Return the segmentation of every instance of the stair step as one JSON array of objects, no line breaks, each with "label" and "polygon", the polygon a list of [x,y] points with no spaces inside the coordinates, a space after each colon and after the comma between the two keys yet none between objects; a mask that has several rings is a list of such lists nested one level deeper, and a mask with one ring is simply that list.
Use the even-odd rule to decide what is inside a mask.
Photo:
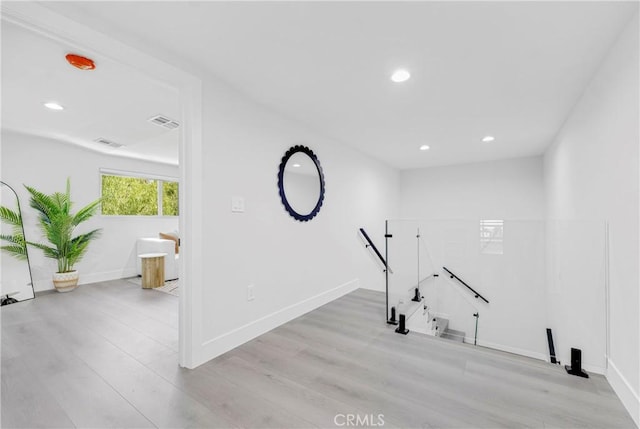
[{"label": "stair step", "polygon": [[417,311],[418,309],[422,309],[424,304],[422,300],[418,302],[410,300],[402,305],[399,310],[399,314],[404,314],[407,320],[411,318],[415,314],[423,314]]},{"label": "stair step", "polygon": [[449,320],[444,318],[438,317],[436,317],[436,325],[440,334],[441,335],[447,331]]},{"label": "stair step", "polygon": [[442,335],[441,334],[441,338],[443,338],[451,340],[460,342],[464,342],[465,334],[464,332],[451,329],[446,329]]}]

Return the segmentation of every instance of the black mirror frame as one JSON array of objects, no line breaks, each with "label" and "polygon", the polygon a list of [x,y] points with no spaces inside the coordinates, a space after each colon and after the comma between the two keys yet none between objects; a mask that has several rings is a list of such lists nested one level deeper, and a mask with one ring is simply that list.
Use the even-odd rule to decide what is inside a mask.
[{"label": "black mirror frame", "polygon": [[[278,187],[281,200],[288,213],[294,218],[299,221],[305,222],[310,220],[318,214],[323,203],[325,194],[325,180],[323,170],[317,157],[311,149],[305,146],[297,145],[292,147],[286,152],[281,161],[278,174]],[[319,175],[320,183],[320,195],[314,208],[308,215],[303,215],[297,212],[292,208],[287,199],[284,188],[284,177],[285,167],[288,161],[294,154],[301,152],[309,156],[314,163]]]}]

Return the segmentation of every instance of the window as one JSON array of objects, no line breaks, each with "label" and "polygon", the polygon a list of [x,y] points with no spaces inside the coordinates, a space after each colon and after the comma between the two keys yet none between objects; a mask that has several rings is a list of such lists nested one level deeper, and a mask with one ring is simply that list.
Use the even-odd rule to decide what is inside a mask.
[{"label": "window", "polygon": [[162,209],[163,215],[168,216],[178,216],[178,182],[162,181]]},{"label": "window", "polygon": [[102,215],[131,216],[178,216],[178,182],[151,177],[146,177],[125,173],[101,172],[102,186]]},{"label": "window", "polygon": [[480,254],[486,254],[503,255],[503,244],[504,222],[503,220],[480,220]]}]

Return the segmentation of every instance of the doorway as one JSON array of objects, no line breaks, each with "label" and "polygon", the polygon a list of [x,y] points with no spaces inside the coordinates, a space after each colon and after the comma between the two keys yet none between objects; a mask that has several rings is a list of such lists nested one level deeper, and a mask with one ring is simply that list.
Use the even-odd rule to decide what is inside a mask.
[{"label": "doorway", "polygon": [[197,164],[201,157],[201,108],[200,79],[152,56],[55,13],[37,3],[17,3],[3,4],[2,17],[3,22],[18,26],[39,35],[75,48],[81,52],[89,52],[113,62],[136,73],[148,76],[155,84],[171,88],[176,91],[180,106],[177,120],[181,123],[179,131],[180,141],[178,169],[180,191],[179,202],[180,259],[179,264],[181,293],[179,299],[179,365],[190,368],[194,366],[193,345],[199,344],[198,325],[194,320],[200,320],[201,310],[192,304],[199,294],[201,283],[201,273],[192,267],[202,267],[200,257],[202,220],[200,196],[202,167]]}]

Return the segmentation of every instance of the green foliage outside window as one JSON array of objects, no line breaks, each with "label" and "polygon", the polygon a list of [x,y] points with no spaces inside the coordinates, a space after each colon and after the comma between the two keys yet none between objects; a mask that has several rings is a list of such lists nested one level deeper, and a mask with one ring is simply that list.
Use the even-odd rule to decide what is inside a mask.
[{"label": "green foliage outside window", "polygon": [[102,175],[102,215],[109,215],[157,216],[159,212],[158,207],[158,186],[162,187],[162,196],[163,216],[178,216],[178,182],[167,182],[151,179],[111,175]]},{"label": "green foliage outside window", "polygon": [[178,200],[179,202],[178,193],[178,182],[168,182],[164,181],[166,182],[162,182],[162,195],[163,193],[162,205],[163,215],[168,216],[178,216],[179,213],[178,208]]}]

